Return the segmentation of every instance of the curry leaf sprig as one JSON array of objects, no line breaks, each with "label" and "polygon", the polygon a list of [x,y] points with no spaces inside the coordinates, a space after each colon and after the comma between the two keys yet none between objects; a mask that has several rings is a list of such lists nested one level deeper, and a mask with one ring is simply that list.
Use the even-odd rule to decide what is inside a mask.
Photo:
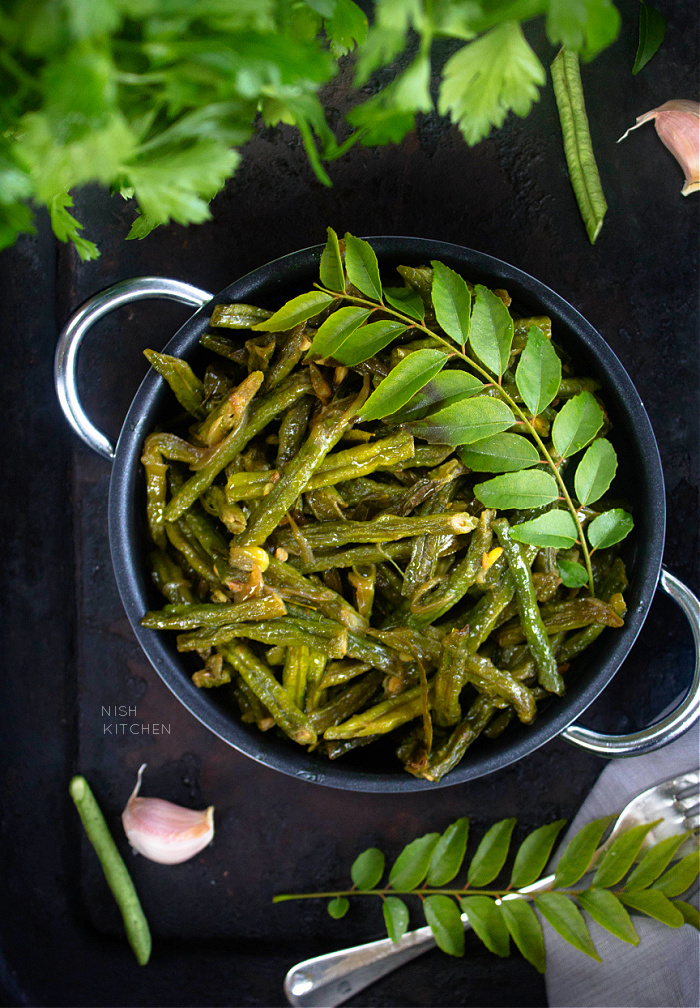
[{"label": "curry leaf sprig", "polygon": [[[361,420],[387,420],[430,442],[460,446],[462,462],[476,472],[499,474],[474,486],[474,494],[487,508],[548,510],[513,527],[511,535],[521,543],[542,547],[570,548],[578,544],[585,564],[563,560],[559,570],[565,586],[594,588],[591,552],[619,543],[633,528],[632,516],[621,508],[611,508],[591,518],[590,505],[597,503],[609,489],[618,467],[614,446],[599,434],[607,418],[592,391],[585,388],[568,398],[553,417],[550,445],[545,444],[543,415],[559,395],[562,384],[561,360],[540,326],[530,326],[513,375],[510,369],[514,340],[514,322],[502,298],[481,284],[471,288],[460,275],[439,261],[432,261],[432,277],[423,276],[424,289],[383,287],[377,257],[370,244],[346,233],[343,256],[337,235],[329,227],[317,290],[297,296],[252,328],[268,331],[284,330],[326,312],[307,354],[315,359],[330,359],[352,367],[370,358],[413,329],[426,339],[400,359],[369,397],[359,413]],[[586,448],[574,475],[575,504],[562,475],[568,460]],[[459,371],[448,368],[451,362],[459,362]],[[428,310],[436,323],[426,324]]]},{"label": "curry leaf sprig", "polygon": [[[535,910],[571,945],[600,962],[584,913],[622,941],[636,945],[640,940],[626,907],[677,929],[686,922],[700,930],[700,916],[693,905],[678,898],[691,887],[700,871],[700,851],[677,858],[689,833],[669,837],[642,851],[645,837],[655,823],[632,827],[620,833],[612,844],[599,846],[613,816],[592,821],[571,839],[559,860],[553,876],[535,892],[518,892],[539,882],[565,820],[559,820],[532,831],[518,847],[508,879],[504,872],[516,819],[501,820],[487,831],[470,860],[465,864],[470,820],[461,817],[442,833],[431,832],[410,842],[394,860],[385,883],[385,854],[377,848],[368,848],[357,857],[351,868],[352,887],[328,892],[275,895],[273,903],[304,899],[329,898],[328,913],[336,919],[344,916],[355,896],[379,897],[388,936],[397,943],[409,927],[409,909],[403,897],[416,896],[438,946],[449,955],[463,956],[465,947],[463,914],[477,936],[491,952],[503,957],[509,955],[511,938],[524,957],[542,973],[545,969],[545,946],[542,926]],[[466,867],[466,878],[460,883],[453,880]]]}]

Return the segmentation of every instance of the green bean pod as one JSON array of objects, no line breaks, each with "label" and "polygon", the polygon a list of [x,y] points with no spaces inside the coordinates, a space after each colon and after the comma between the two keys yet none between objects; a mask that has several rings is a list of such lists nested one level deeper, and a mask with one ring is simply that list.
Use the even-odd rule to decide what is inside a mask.
[{"label": "green bean pod", "polygon": [[196,376],[187,362],[179,358],[159,353],[149,349],[145,349],[144,354],[153,368],[163,377],[170,387],[177,400],[186,411],[200,420],[204,419],[206,414],[203,406],[204,396],[204,389],[203,384]]},{"label": "green bean pod", "polygon": [[156,549],[149,554],[149,561],[151,566],[153,583],[171,604],[190,604],[194,602],[190,584],[185,577],[181,567],[162,550]]},{"label": "green bean pod", "polygon": [[[396,517],[392,515],[383,515],[369,521],[323,522],[304,530],[304,535],[312,550],[333,548],[351,543],[383,543],[402,538],[429,533],[441,534],[446,533],[461,535],[471,531],[478,522],[473,516],[465,512],[448,512],[448,513],[422,516]],[[277,534],[277,542],[290,552],[298,552],[293,536],[285,531]]]},{"label": "green bean pod", "polygon": [[281,598],[274,593],[266,596],[239,603],[221,604],[195,604],[167,606],[162,610],[148,612],[141,621],[142,626],[152,629],[165,629],[186,630],[200,627],[211,628],[222,626],[223,624],[272,619],[286,614],[286,608]]}]

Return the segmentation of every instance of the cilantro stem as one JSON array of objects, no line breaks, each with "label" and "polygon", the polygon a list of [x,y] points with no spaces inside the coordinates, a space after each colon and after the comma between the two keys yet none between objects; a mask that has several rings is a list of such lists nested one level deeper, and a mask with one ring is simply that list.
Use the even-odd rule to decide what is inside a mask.
[{"label": "cilantro stem", "polygon": [[376,302],[340,292],[328,290],[319,284],[313,284],[320,290],[338,300],[345,300],[393,315],[408,326],[422,331],[448,348],[452,354],[463,359],[465,363],[487,380],[496,390],[501,399],[505,402],[526,426],[546,461],[555,479],[576,526],[587,572],[589,589],[591,597],[595,597],[595,592],[591,560],[583,529],[577,512],[559,469],[531,421],[511,396],[504,390],[500,381],[496,383],[488,371],[464,352],[423,324],[403,313],[388,306],[383,302]]}]

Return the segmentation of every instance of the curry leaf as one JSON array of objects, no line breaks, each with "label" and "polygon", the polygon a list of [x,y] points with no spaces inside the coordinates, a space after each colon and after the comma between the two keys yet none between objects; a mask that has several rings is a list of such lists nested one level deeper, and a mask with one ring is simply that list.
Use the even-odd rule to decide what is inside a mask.
[{"label": "curry leaf", "polygon": [[583,391],[566,402],[555,418],[552,428],[552,438],[555,449],[562,458],[567,458],[579,451],[589,443],[603,424],[603,411],[590,391]]},{"label": "curry leaf", "polygon": [[341,292],[345,290],[345,279],[337,234],[332,228],[327,227],[328,238],[320,258],[320,280],[322,285],[331,290]]},{"label": "curry leaf", "polygon": [[688,890],[700,872],[700,851],[694,851],[683,858],[674,865],[654,883],[653,888],[669,897],[679,896]]},{"label": "curry leaf", "polygon": [[343,897],[336,897],[328,902],[327,907],[327,911],[332,918],[339,919],[345,916],[349,908],[349,902],[347,898]]},{"label": "curry leaf", "polygon": [[334,353],[334,357],[342,364],[349,366],[353,366],[373,356],[406,330],[406,326],[400,322],[385,320],[367,324],[355,329]]},{"label": "curry leaf", "polygon": [[486,472],[503,473],[532,467],[540,462],[540,456],[534,445],[526,438],[520,435],[509,433],[501,433],[472,444],[460,450],[459,455],[465,465],[477,472]]},{"label": "curry leaf", "polygon": [[524,957],[542,974],[545,970],[545,952],[544,939],[540,922],[530,904],[524,900],[516,899],[509,899],[501,902],[501,909],[508,929],[515,943]]},{"label": "curry leaf", "polygon": [[483,391],[483,383],[468,372],[460,370],[447,370],[441,372],[424,386],[406,405],[406,406],[394,420],[402,423],[421,418],[432,408],[439,406],[444,407],[474,396]]},{"label": "curry leaf", "polygon": [[684,924],[684,915],[663,893],[653,889],[637,890],[630,892],[624,892],[620,894],[620,899],[624,904],[649,916],[671,927],[677,928]]},{"label": "curry leaf", "polygon": [[627,890],[646,888],[667,868],[679,847],[688,838],[688,833],[669,837],[657,843],[648,851],[640,862],[630,874],[626,881],[625,886]]},{"label": "curry leaf", "polygon": [[615,816],[607,816],[592,821],[582,828],[569,842],[556,867],[555,876],[555,885],[564,888],[574,885],[586,872],[607,828],[613,820]]},{"label": "curry leaf", "polygon": [[361,890],[371,889],[379,883],[384,871],[385,857],[382,851],[377,848],[370,848],[358,855],[351,868],[351,877],[354,884]]},{"label": "curry leaf", "polygon": [[459,957],[464,954],[465,936],[459,908],[456,902],[446,895],[438,894],[427,896],[423,902],[424,911],[426,920],[430,927],[438,947],[448,954]]},{"label": "curry leaf", "polygon": [[536,906],[551,925],[566,941],[598,962],[602,961],[596,950],[583,917],[570,898],[562,893],[548,892],[536,897],[534,901]]},{"label": "curry leaf", "polygon": [[508,956],[510,952],[510,934],[500,907],[490,897],[482,895],[461,897],[461,906],[478,938],[482,941],[491,952],[502,957]]},{"label": "curry leaf", "polygon": [[475,289],[474,303],[469,334],[469,342],[475,354],[488,369],[500,377],[507,367],[514,333],[513,321],[503,301],[490,290],[482,285],[477,285]]},{"label": "curry leaf", "polygon": [[422,420],[412,422],[408,426],[414,435],[425,439],[432,443],[449,444],[454,446],[472,443],[504,430],[512,425],[514,418],[508,406],[498,400],[484,395],[466,399],[445,407]]},{"label": "curry leaf", "polygon": [[529,885],[539,878],[548,860],[557,837],[566,821],[561,819],[533,831],[521,844],[517,853],[511,877],[510,885],[518,889]]},{"label": "curry leaf", "polygon": [[474,887],[482,887],[491,882],[500,872],[505,862],[508,852],[512,833],[516,823],[516,819],[510,818],[499,822],[490,828],[481,841],[468,869],[468,880],[470,885]]},{"label": "curry leaf", "polygon": [[477,484],[474,488],[475,495],[486,507],[504,509],[523,509],[536,508],[553,502],[558,496],[558,489],[554,478],[544,471],[536,470],[529,470],[498,476],[485,482]]},{"label": "curry leaf", "polygon": [[399,855],[391,869],[389,881],[394,888],[401,891],[415,889],[424,879],[427,873],[434,850],[440,838],[440,833],[429,833],[409,843]]},{"label": "curry leaf", "polygon": [[700,913],[696,907],[684,901],[678,900],[673,900],[673,906],[680,911],[684,919],[685,923],[700,931]]},{"label": "curry leaf", "polygon": [[419,294],[409,287],[388,288],[384,287],[384,300],[398,311],[418,321],[422,321],[425,316],[425,307]]},{"label": "curry leaf", "polygon": [[630,868],[637,856],[647,834],[656,823],[646,823],[631,828],[620,835],[612,844],[604,854],[592,881],[592,886],[603,887],[608,887],[618,883]]},{"label": "curry leaf", "polygon": [[599,500],[608,489],[615,475],[617,468],[617,455],[611,443],[602,437],[594,441],[586,451],[578,465],[575,475],[574,480],[576,494],[581,505],[586,505]]},{"label": "curry leaf", "polygon": [[469,827],[469,818],[460,818],[445,830],[434,850],[427,876],[427,882],[429,886],[440,887],[444,886],[456,876],[461,867],[465,853]]},{"label": "curry leaf", "polygon": [[299,295],[288,302],[275,312],[271,317],[252,326],[251,329],[265,331],[286,331],[318,314],[332,302],[331,296],[318,291]]},{"label": "curry leaf", "polygon": [[395,366],[376,388],[360,411],[359,416],[365,421],[376,420],[394,413],[409,402],[417,392],[441,371],[445,363],[445,355],[438,350],[422,349],[408,355]]},{"label": "curry leaf", "polygon": [[438,323],[445,333],[451,337],[458,344],[464,347],[469,337],[470,324],[471,296],[465,281],[460,275],[439,261],[432,261],[433,271],[432,300]]},{"label": "curry leaf", "polygon": [[607,548],[621,541],[627,536],[634,526],[632,516],[622,509],[612,509],[596,517],[587,527],[587,533],[589,541],[594,548],[601,549]]},{"label": "curry leaf", "polygon": [[637,51],[632,71],[634,75],[638,74],[655,54],[664,40],[666,25],[664,16],[655,8],[641,0],[639,18],[639,38]]},{"label": "curry leaf", "polygon": [[640,940],[629,915],[620,901],[613,893],[606,889],[591,888],[579,894],[577,898],[580,904],[593,920],[618,938],[636,946]]},{"label": "curry leaf", "polygon": [[353,306],[341,308],[334,312],[322,323],[313,339],[312,345],[307,354],[307,358],[325,359],[333,357],[335,353],[355,330],[367,320],[372,310]]},{"label": "curry leaf", "polygon": [[571,515],[568,511],[554,509],[532,520],[513,526],[511,533],[513,538],[521,542],[545,548],[568,548],[576,542],[578,531]]},{"label": "curry leaf", "polygon": [[530,412],[535,416],[542,412],[556,397],[561,381],[561,362],[549,339],[546,338],[539,327],[534,326],[529,329],[526,345],[520,357],[515,374],[516,385]]},{"label": "curry leaf", "polygon": [[372,300],[381,301],[382,297],[382,287],[376,254],[368,242],[345,233],[345,264],[347,276],[350,283]]},{"label": "curry leaf", "polygon": [[576,588],[584,586],[588,583],[588,575],[585,569],[581,564],[563,559],[557,557],[557,566],[564,585],[570,588]]},{"label": "curry leaf", "polygon": [[388,935],[394,943],[398,942],[408,928],[409,918],[409,912],[407,907],[403,900],[395,896],[387,896],[383,902],[382,906],[384,919]]}]

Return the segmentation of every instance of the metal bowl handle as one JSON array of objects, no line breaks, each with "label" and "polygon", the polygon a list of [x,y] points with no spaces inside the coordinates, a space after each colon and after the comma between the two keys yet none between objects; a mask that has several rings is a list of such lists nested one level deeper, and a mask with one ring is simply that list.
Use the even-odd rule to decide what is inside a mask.
[{"label": "metal bowl handle", "polygon": [[686,695],[676,708],[663,718],[643,730],[619,736],[602,734],[575,724],[561,732],[561,737],[579,748],[606,758],[632,757],[653,751],[675,741],[700,717],[700,602],[689,588],[666,570],[662,568],[659,586],[681,607],[689,622],[693,636],[695,651],[695,666],[693,680]]},{"label": "metal bowl handle", "polygon": [[77,388],[77,361],[79,349],[84,337],[95,322],[113,310],[129,303],[150,298],[163,298],[191,305],[198,308],[212,299],[213,295],[186,283],[172,279],[157,277],[139,277],[117,283],[86,301],[70,319],[60,334],[56,350],[54,365],[55,387],[61,408],[72,429],[88,446],[109,461],[114,460],[115,448],[109,439],[94,426],[82,407]]}]

